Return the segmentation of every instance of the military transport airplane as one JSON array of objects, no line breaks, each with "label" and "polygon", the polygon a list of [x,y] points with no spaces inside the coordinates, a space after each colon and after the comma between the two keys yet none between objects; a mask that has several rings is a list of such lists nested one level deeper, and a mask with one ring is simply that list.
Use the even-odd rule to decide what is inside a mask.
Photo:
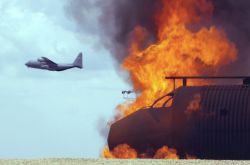
[{"label": "military transport airplane", "polygon": [[40,58],[36,61],[30,61],[25,64],[27,67],[31,68],[47,70],[52,71],[62,71],[73,68],[83,68],[82,63],[82,53],[79,53],[79,54],[75,60],[72,64],[58,64],[45,57],[42,57]]}]

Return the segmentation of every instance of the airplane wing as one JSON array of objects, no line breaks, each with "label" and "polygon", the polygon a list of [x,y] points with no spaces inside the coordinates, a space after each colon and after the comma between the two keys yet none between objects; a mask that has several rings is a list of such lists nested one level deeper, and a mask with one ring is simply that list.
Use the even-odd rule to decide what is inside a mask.
[{"label": "airplane wing", "polygon": [[57,64],[49,59],[45,57],[42,57],[43,60],[50,66],[57,66]]}]

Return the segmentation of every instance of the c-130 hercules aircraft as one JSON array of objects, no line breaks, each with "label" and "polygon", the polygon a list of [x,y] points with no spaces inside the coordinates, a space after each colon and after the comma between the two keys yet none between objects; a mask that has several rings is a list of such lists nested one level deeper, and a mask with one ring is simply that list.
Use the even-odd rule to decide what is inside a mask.
[{"label": "c-130 hercules aircraft", "polygon": [[27,67],[32,68],[45,70],[54,71],[62,71],[73,68],[83,68],[82,61],[82,53],[79,53],[79,54],[75,60],[72,64],[58,64],[45,57],[42,57],[40,58],[36,61],[30,61],[25,64]]}]

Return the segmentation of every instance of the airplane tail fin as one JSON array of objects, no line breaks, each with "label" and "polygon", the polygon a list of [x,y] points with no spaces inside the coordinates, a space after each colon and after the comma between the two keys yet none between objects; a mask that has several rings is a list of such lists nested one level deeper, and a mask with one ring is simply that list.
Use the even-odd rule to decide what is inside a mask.
[{"label": "airplane tail fin", "polygon": [[79,53],[79,54],[75,60],[73,64],[75,66],[79,68],[83,68],[82,59],[82,53]]}]

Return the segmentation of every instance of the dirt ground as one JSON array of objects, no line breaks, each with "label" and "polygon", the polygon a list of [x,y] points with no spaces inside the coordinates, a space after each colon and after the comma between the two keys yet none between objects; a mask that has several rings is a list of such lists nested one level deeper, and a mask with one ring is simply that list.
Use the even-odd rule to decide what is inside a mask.
[{"label": "dirt ground", "polygon": [[212,165],[246,165],[250,164],[250,161],[226,161],[196,160],[179,160],[175,161],[167,160],[118,160],[92,159],[42,159],[40,160],[0,160],[0,165],[34,165],[63,165],[76,165],[80,164],[87,165],[134,165],[155,165],[153,164],[162,165]]}]

